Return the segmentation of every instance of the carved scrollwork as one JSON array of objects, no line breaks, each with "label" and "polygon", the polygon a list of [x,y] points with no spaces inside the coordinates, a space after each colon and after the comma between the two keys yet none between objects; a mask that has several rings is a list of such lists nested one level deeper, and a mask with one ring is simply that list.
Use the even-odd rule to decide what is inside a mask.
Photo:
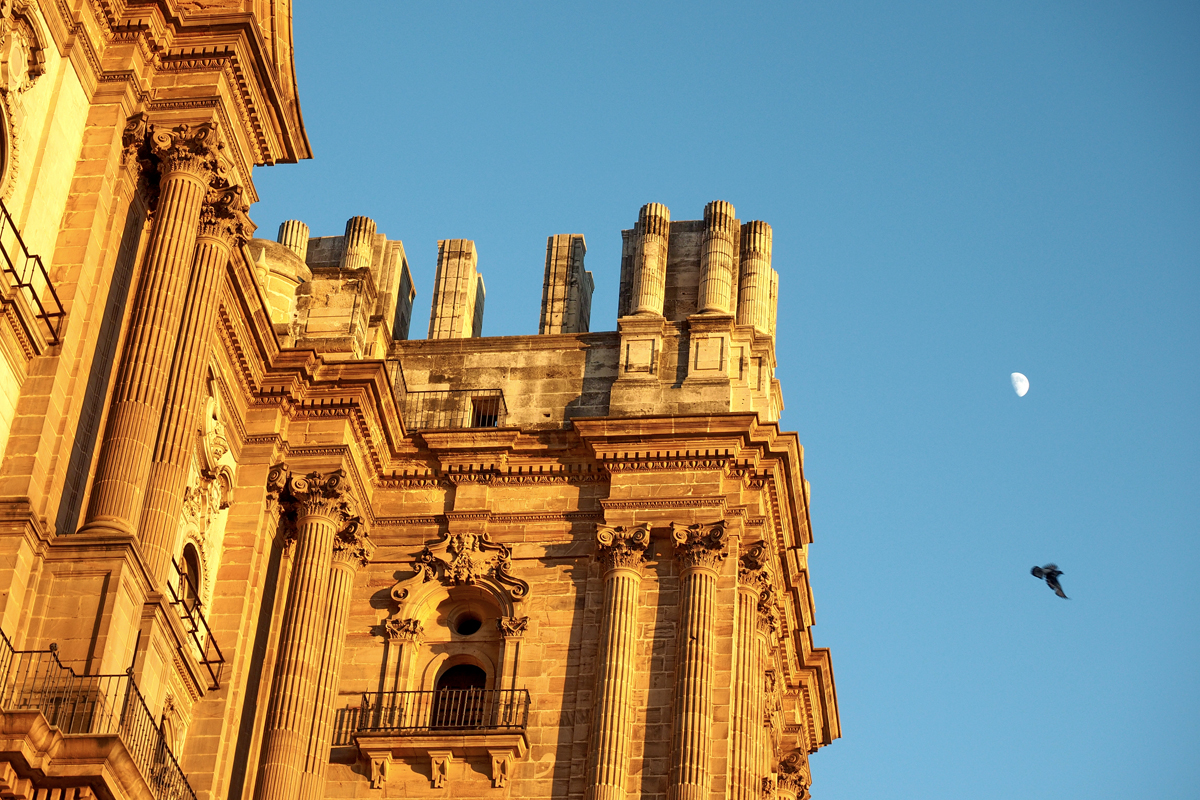
[{"label": "carved scrollwork", "polygon": [[325,517],[340,530],[335,539],[353,557],[352,548],[356,547],[360,530],[364,540],[366,535],[361,519],[356,516],[356,504],[345,472],[339,469],[328,473],[314,472],[302,475],[291,472],[285,463],[279,463],[270,468],[267,479],[267,504],[277,504],[284,527],[285,545],[290,545],[296,535],[296,524],[307,516]]},{"label": "carved scrollwork", "polygon": [[438,580],[447,585],[470,585],[485,579],[489,579],[502,587],[513,600],[520,600],[529,593],[529,584],[513,574],[511,550],[507,545],[491,541],[485,533],[446,533],[434,546],[426,546],[416,558],[418,573],[422,575],[423,582]]},{"label": "carved scrollwork", "polygon": [[769,560],[769,553],[765,542],[757,542],[739,557],[739,585],[752,589],[761,596],[772,589],[771,575],[767,567]]},{"label": "carved scrollwork", "polygon": [[687,525],[671,523],[672,537],[676,545],[676,554],[682,569],[697,568],[716,570],[727,555],[725,521],[721,520],[713,523]]},{"label": "carved scrollwork", "polygon": [[160,163],[160,171],[163,176],[176,172],[184,172],[205,180],[221,170],[217,157],[219,145],[215,124],[209,122],[198,125],[183,124],[170,129],[157,128],[153,125],[148,126],[148,138],[150,151]]},{"label": "carved scrollwork", "polygon": [[615,527],[598,524],[596,528],[597,556],[606,571],[618,568],[640,569],[646,558],[646,551],[650,542],[650,526],[646,524],[628,527],[620,526]]},{"label": "carved scrollwork", "polygon": [[794,794],[797,800],[806,800],[810,797],[808,789],[811,782],[806,757],[798,750],[793,750],[780,761],[777,781],[779,790]]}]

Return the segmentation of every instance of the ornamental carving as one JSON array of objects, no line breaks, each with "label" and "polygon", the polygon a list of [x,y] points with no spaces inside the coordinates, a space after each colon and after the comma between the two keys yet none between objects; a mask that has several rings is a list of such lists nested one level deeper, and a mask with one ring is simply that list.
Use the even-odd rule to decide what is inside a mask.
[{"label": "ornamental carving", "polygon": [[714,523],[687,525],[671,523],[672,537],[676,545],[676,555],[682,569],[705,569],[716,570],[727,555],[725,521],[721,520]]},{"label": "ornamental carving", "polygon": [[628,527],[620,526],[615,527],[598,524],[596,528],[597,556],[606,571],[618,568],[640,569],[646,558],[646,551],[650,541],[650,526],[646,524]]},{"label": "ornamental carving", "polygon": [[773,777],[767,776],[762,779],[761,793],[763,800],[776,800],[777,797],[775,781]]},{"label": "ornamental carving", "polygon": [[393,640],[413,642],[420,641],[424,632],[422,623],[416,619],[408,619],[388,618],[384,624],[384,629],[388,639]]},{"label": "ornamental carving", "polygon": [[[213,185],[208,189],[201,211],[199,227],[199,236],[219,239],[232,249],[235,249],[248,239],[254,227],[247,216],[249,206],[245,201],[242,186],[221,186]],[[214,184],[226,184],[223,180],[214,180]]]},{"label": "ornamental carving", "polygon": [[497,620],[498,628],[502,637],[506,639],[517,638],[522,638],[528,627],[529,617],[502,617]]},{"label": "ornamental carving", "polygon": [[[289,545],[296,535],[296,524],[305,517],[312,516],[323,517],[339,529],[338,537],[346,536],[355,537],[361,526],[361,521],[356,515],[356,504],[345,472],[339,469],[328,473],[314,472],[302,475],[291,472],[285,463],[279,463],[269,469],[267,481],[267,495],[268,503],[277,507],[285,527],[285,542]],[[347,534],[347,530],[352,528],[354,532]]]},{"label": "ornamental carving", "polygon": [[201,541],[210,524],[220,511],[229,507],[232,501],[234,481],[234,460],[225,458],[229,451],[229,443],[222,420],[215,382],[210,378],[202,414],[203,420],[200,434],[197,438],[189,470],[188,484],[184,494],[183,506],[184,522],[193,524]]},{"label": "ornamental carving", "polygon": [[160,174],[166,176],[175,172],[183,172],[204,179],[215,173],[223,171],[217,160],[219,145],[215,124],[209,122],[194,126],[186,123],[170,129],[161,129],[151,124],[147,126],[148,142],[151,154],[160,161]]},{"label": "ornamental carving", "polygon": [[529,593],[529,584],[514,575],[511,548],[501,543],[493,542],[485,533],[445,533],[438,542],[431,546],[426,546],[416,558],[418,572],[424,582],[437,580],[446,585],[470,585],[487,579],[499,584],[515,601],[523,598]]},{"label": "ornamental carving", "polygon": [[771,576],[766,567],[769,560],[769,553],[765,542],[760,541],[749,548],[739,559],[739,585],[747,587],[758,593],[762,596],[772,590]]},{"label": "ornamental carving", "polygon": [[354,516],[347,519],[345,524],[334,537],[333,548],[333,556],[334,562],[348,563],[356,567],[365,566],[369,561],[375,549],[373,544],[368,539],[366,526],[362,518],[358,516]]},{"label": "ornamental carving", "polygon": [[807,800],[810,796],[808,790],[811,780],[808,773],[807,761],[801,752],[797,750],[793,750],[780,761],[778,772],[777,783],[779,790],[790,793],[794,793],[796,800]]}]

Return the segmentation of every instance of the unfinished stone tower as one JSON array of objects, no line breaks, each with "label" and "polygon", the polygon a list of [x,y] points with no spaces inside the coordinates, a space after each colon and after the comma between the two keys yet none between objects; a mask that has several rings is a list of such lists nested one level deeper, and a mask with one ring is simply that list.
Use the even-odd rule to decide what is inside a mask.
[{"label": "unfinished stone tower", "polygon": [[351,216],[340,234],[315,236],[301,220],[284,221],[274,238],[253,238],[251,168],[311,157],[295,96],[288,1],[83,0],[70,4],[18,0],[0,5],[0,636],[0,796],[24,800],[273,800],[404,797],[718,800],[808,797],[810,754],[841,735],[829,651],[815,647],[807,555],[812,538],[801,444],[777,426],[783,398],[774,374],[778,279],[766,222],[741,222],[729,202],[710,202],[699,220],[673,221],[665,205],[647,203],[622,239],[619,294],[597,307],[616,316],[616,331],[594,331],[593,286],[582,235],[548,237],[538,335],[483,337],[487,246],[458,238],[438,242],[428,339],[409,339],[416,288],[403,245],[368,216]]}]

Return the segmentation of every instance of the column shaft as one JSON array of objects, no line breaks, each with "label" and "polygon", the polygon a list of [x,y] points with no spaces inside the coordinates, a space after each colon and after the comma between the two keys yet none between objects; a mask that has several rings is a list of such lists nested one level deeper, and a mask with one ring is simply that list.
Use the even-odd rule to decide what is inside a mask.
[{"label": "column shaft", "polygon": [[160,581],[169,576],[168,566],[176,545],[189,465],[199,427],[202,408],[199,400],[202,395],[207,362],[211,353],[218,294],[216,288],[230,256],[230,243],[222,237],[203,234],[198,240],[189,288],[174,353],[156,445],[147,483],[145,503],[139,526],[139,538],[151,572]]},{"label": "column shaft", "polygon": [[741,586],[738,593],[735,651],[735,673],[732,698],[732,747],[730,768],[732,800],[760,800],[762,778],[759,751],[763,725],[762,678],[759,638],[757,634],[758,597],[749,587]]},{"label": "column shaft", "polygon": [[632,718],[631,698],[634,675],[634,661],[640,576],[631,569],[614,569],[606,575],[595,710],[589,756],[591,777],[586,796],[592,800],[613,800],[626,797]]},{"label": "column shaft", "polygon": [[669,211],[663,204],[649,203],[641,209],[635,233],[637,242],[633,268],[631,313],[636,314],[654,314],[661,316],[664,310],[665,288],[670,220]]},{"label": "column shaft", "polygon": [[707,204],[704,214],[704,237],[702,243],[698,309],[701,313],[731,314],[733,309],[733,277],[735,273],[734,253],[735,238],[738,234],[733,205],[723,201],[714,201]]},{"label": "column shaft", "polygon": [[307,760],[301,780],[299,797],[303,800],[320,800],[323,796],[326,769],[328,765],[334,720],[334,706],[340,678],[340,670],[344,651],[347,622],[356,566],[346,559],[338,558],[330,573],[328,615],[324,640],[325,644],[317,694],[314,704],[314,715],[311,733],[308,740]]},{"label": "column shaft", "polygon": [[109,527],[132,535],[139,519],[167,387],[175,340],[178,334],[185,287],[192,264],[202,203],[207,190],[208,167],[198,156],[165,159],[155,222],[124,350],[114,386],[112,405],[103,439],[85,527]]},{"label": "column shaft", "polygon": [[267,719],[266,743],[259,792],[261,800],[296,800],[306,760],[314,706],[321,678],[320,672],[329,610],[329,588],[335,521],[332,516],[306,513],[298,521],[297,549]]}]

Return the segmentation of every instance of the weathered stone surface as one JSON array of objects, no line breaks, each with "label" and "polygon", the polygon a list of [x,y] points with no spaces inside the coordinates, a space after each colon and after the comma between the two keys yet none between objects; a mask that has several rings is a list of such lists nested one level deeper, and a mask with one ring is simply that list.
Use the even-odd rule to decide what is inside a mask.
[{"label": "weathered stone surface", "polygon": [[[710,202],[700,220],[672,220],[665,206],[648,203],[623,237],[617,331],[590,332],[592,281],[582,235],[549,236],[538,336],[482,337],[485,290],[471,240],[440,241],[429,340],[407,341],[415,289],[402,243],[378,232],[369,217],[350,217],[341,235],[315,236],[297,219],[281,224],[276,242],[255,238],[245,208],[257,198],[250,167],[309,157],[290,70],[290,5],[209,2],[2,4],[4,146],[0,194],[27,246],[48,268],[42,284],[0,284],[0,627],[16,647],[75,670],[94,710],[110,681],[133,681],[123,713],[142,713],[141,739],[90,718],[67,734],[50,726],[55,709],[5,710],[0,786],[10,797],[186,797],[184,779],[200,800],[339,797],[705,798],[807,797],[810,754],[841,735],[829,652],[814,646],[807,552],[812,541],[802,449],[795,434],[777,429],[783,396],[774,375],[777,284],[766,223],[740,224],[730,203]],[[33,301],[50,299],[49,279],[62,306],[56,317]]]}]

